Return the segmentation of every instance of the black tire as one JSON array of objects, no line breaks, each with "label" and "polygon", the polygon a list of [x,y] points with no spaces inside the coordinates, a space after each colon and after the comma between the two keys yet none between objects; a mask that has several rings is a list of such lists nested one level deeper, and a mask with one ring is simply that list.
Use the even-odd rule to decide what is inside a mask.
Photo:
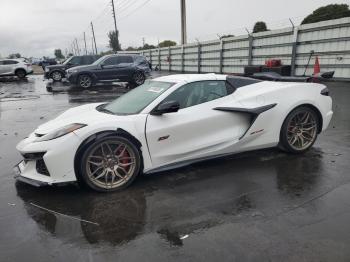
[{"label": "black tire", "polygon": [[143,84],[145,82],[146,78],[145,74],[141,71],[138,71],[133,74],[132,81],[135,86],[139,86]]},{"label": "black tire", "polygon": [[297,108],[290,112],[284,121],[281,130],[280,135],[280,139],[279,148],[284,151],[292,153],[297,154],[303,153],[311,148],[315,142],[317,138],[319,125],[319,119],[317,113],[311,108],[306,106],[302,106]]},{"label": "black tire", "polygon": [[86,89],[91,87],[93,85],[93,81],[92,77],[86,74],[83,74],[78,77],[78,83],[77,83],[79,87]]},{"label": "black tire", "polygon": [[26,71],[23,69],[18,69],[17,71],[16,69],[15,75],[20,79],[24,79],[26,76]]},{"label": "black tire", "polygon": [[[140,172],[142,165],[141,154],[139,148],[132,142],[124,136],[108,136],[96,140],[85,148],[81,155],[78,174],[79,176],[78,181],[82,183],[89,188],[99,192],[112,192],[124,189],[132,183]],[[126,163],[122,161],[127,159],[131,162],[133,158],[135,163]],[[124,152],[122,144],[125,146]],[[108,152],[112,152],[114,154],[108,154]],[[98,156],[100,152],[102,156]],[[121,147],[119,152],[119,147]]]},{"label": "black tire", "polygon": [[64,76],[62,72],[58,71],[53,71],[50,75],[50,77],[54,80],[52,81],[58,82],[62,81],[62,79]]}]

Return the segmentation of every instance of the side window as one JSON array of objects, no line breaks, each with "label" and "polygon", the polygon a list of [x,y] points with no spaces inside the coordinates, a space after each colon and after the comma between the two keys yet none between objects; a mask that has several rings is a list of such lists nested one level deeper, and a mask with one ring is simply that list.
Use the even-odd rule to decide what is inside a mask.
[{"label": "side window", "polygon": [[212,80],[208,81],[202,81],[190,83],[183,86],[179,88],[167,97],[164,101],[177,101],[180,105],[180,109],[189,107],[208,102],[228,95],[233,92],[233,87],[232,90],[226,85],[226,81],[219,81]]},{"label": "side window", "polygon": [[119,56],[118,59],[118,64],[127,63],[132,63],[134,62],[132,57],[130,56]]},{"label": "side window", "polygon": [[103,64],[108,66],[109,65],[116,65],[118,64],[118,60],[117,57],[109,57],[111,58],[107,58],[103,63]]},{"label": "side window", "polygon": [[146,59],[144,57],[140,56],[136,56],[135,59],[136,64],[141,65],[146,65],[148,64]]},{"label": "side window", "polygon": [[81,56],[82,62],[81,64],[84,65],[88,65],[93,63],[93,58],[90,56],[83,56],[82,58]]},{"label": "side window", "polygon": [[0,65],[3,65],[4,64],[3,61],[0,61]]},{"label": "side window", "polygon": [[9,65],[16,64],[18,63],[18,61],[10,60],[7,60],[3,61],[4,66],[5,65]]}]

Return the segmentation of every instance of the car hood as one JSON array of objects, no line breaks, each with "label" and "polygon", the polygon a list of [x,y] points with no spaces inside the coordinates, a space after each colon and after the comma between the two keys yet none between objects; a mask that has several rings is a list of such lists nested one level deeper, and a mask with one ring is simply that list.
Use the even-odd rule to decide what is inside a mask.
[{"label": "car hood", "polygon": [[44,68],[48,68],[49,70],[58,69],[65,69],[65,65],[62,64],[58,65],[49,65]]},{"label": "car hood", "polygon": [[105,121],[113,118],[114,120],[119,117],[124,117],[122,116],[118,116],[97,111],[96,108],[99,104],[100,105],[104,103],[92,103],[94,104],[89,104],[72,108],[64,112],[55,118],[39,126],[34,132],[40,135],[44,135],[50,132],[70,124],[77,123],[85,124],[87,125]]},{"label": "car hood", "polygon": [[68,69],[68,71],[78,70],[79,71],[88,70],[95,69],[98,67],[95,65],[83,65],[79,66],[76,66]]}]

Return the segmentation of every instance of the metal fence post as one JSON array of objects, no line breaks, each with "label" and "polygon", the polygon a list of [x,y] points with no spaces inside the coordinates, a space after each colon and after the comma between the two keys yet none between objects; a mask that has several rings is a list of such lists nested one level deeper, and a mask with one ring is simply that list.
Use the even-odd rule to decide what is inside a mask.
[{"label": "metal fence post", "polygon": [[201,71],[201,45],[198,41],[198,46],[197,53],[198,51],[197,56],[197,61],[198,59],[197,64],[197,71],[199,75]]},{"label": "metal fence post", "polygon": [[296,58],[297,52],[298,34],[298,27],[294,27],[293,37],[292,48],[291,65],[291,76],[295,76],[296,68]]},{"label": "metal fence post", "polygon": [[223,42],[223,41],[221,38],[220,43],[219,58],[219,73],[222,74],[223,72],[223,45],[224,47]]},{"label": "metal fence post", "polygon": [[153,69],[153,67],[152,54],[151,49],[149,51],[149,60],[152,66]]},{"label": "metal fence post", "polygon": [[171,71],[171,60],[172,62],[171,55],[171,48],[169,45],[168,52],[168,61],[169,65],[168,66],[168,71]]},{"label": "metal fence post", "polygon": [[251,66],[252,65],[253,55],[253,40],[254,40],[252,35],[250,34],[248,34],[249,47],[248,52],[248,66]]},{"label": "metal fence post", "polygon": [[181,71],[183,74],[184,70],[184,45],[182,45],[181,61]]},{"label": "metal fence post", "polygon": [[159,71],[161,71],[161,65],[160,52],[160,48],[158,48],[158,61]]}]

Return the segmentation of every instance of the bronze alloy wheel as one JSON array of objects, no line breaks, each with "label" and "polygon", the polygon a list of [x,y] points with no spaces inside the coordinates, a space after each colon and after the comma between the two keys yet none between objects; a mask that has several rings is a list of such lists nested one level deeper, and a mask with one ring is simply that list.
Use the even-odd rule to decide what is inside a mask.
[{"label": "bronze alloy wheel", "polygon": [[308,107],[299,107],[291,112],[286,119],[282,127],[281,134],[281,143],[283,148],[290,152],[298,153],[303,152],[309,149],[313,145],[316,140],[318,132],[318,117],[314,110]]},{"label": "bronze alloy wheel", "polygon": [[96,142],[87,149],[83,157],[82,173],[85,181],[90,188],[100,191],[114,191],[120,188],[124,188],[130,184],[139,172],[140,166],[140,155],[138,149],[129,141],[123,137],[107,137]]}]

